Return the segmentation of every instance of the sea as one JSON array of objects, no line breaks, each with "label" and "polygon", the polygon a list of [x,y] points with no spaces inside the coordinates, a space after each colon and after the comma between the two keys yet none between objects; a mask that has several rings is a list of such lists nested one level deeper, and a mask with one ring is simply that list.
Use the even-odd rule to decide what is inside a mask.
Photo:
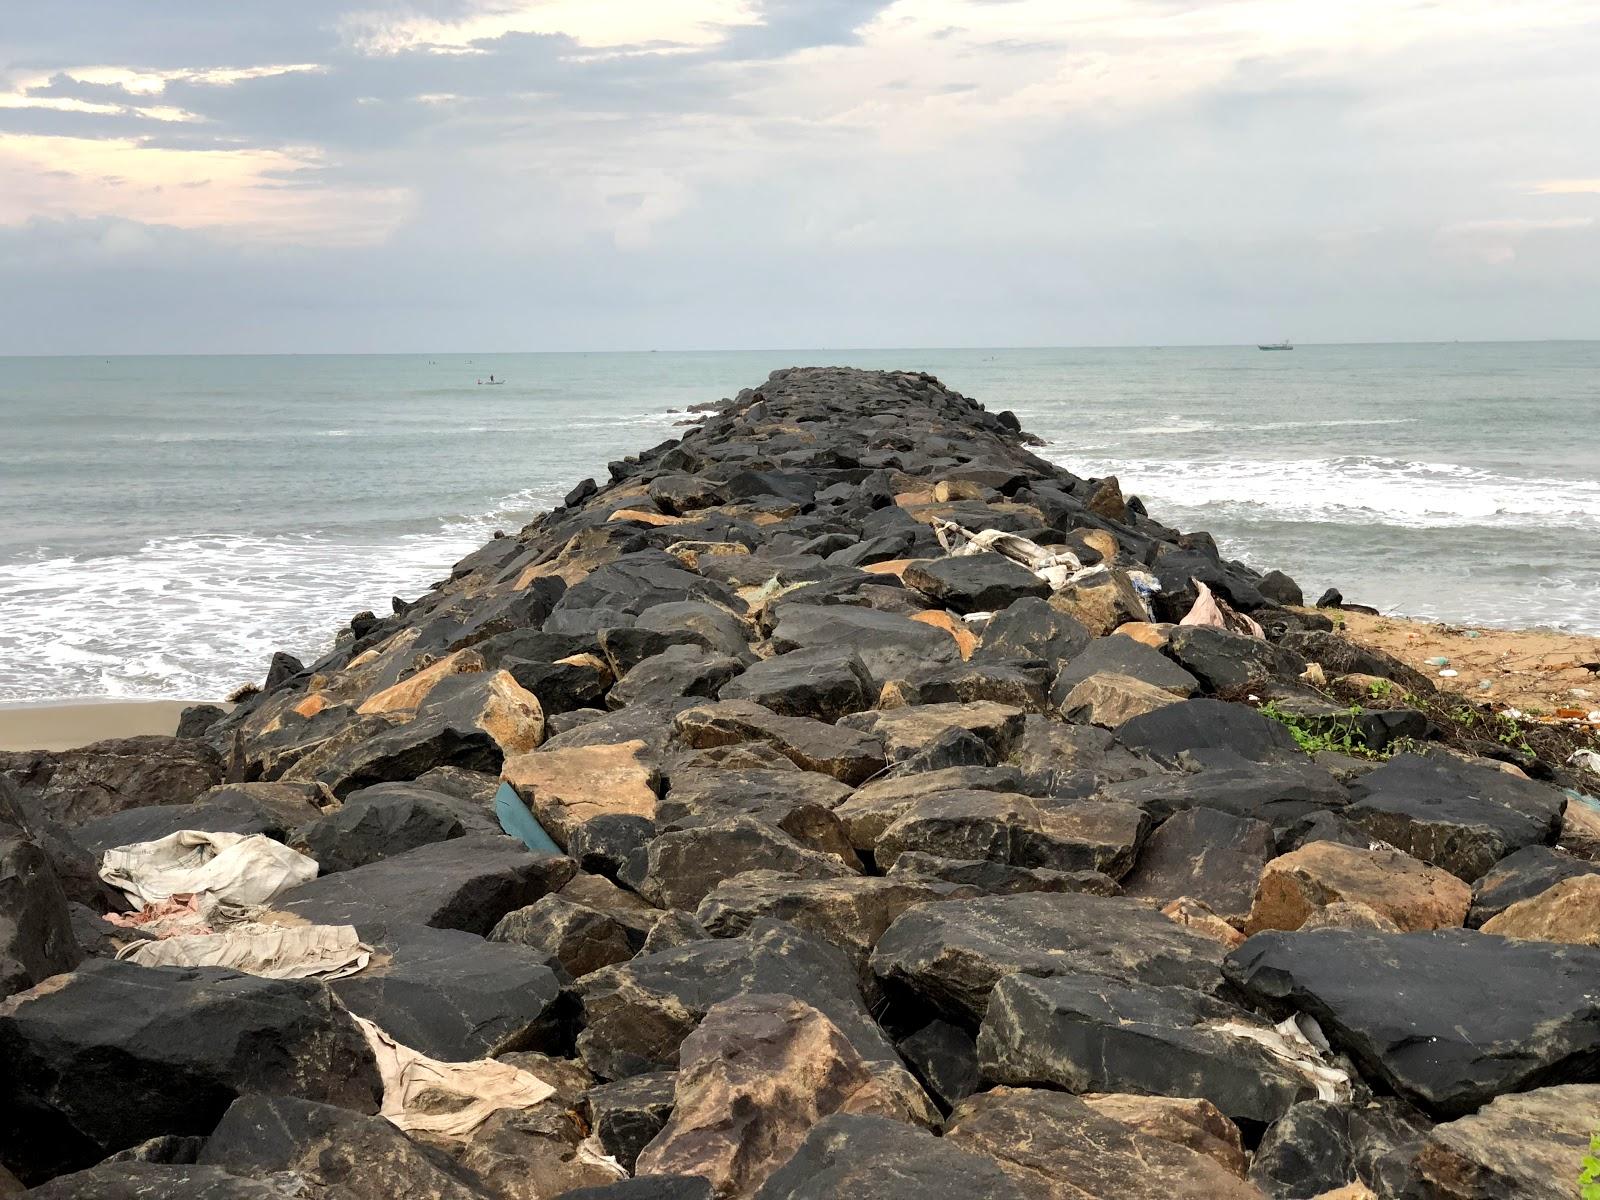
[{"label": "sea", "polygon": [[95,697],[213,699],[262,676],[274,649],[315,657],[353,613],[416,597],[496,530],[514,531],[608,461],[678,434],[688,405],[729,396],[785,365],[826,364],[927,371],[993,410],[1010,409],[1048,444],[1039,452],[1083,476],[1114,475],[1157,519],[1185,530],[1210,530],[1231,557],[1291,573],[1312,600],[1328,586],[1386,612],[1460,623],[1600,632],[1600,342],[1303,345],[1282,353],[1239,347],[273,356],[0,358],[0,703]]}]

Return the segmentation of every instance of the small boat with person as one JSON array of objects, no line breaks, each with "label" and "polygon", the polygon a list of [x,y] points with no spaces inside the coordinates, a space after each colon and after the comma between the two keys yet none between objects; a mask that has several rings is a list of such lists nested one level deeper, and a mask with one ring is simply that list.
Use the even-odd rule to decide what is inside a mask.
[{"label": "small boat with person", "polygon": [[477,380],[478,385],[504,385],[505,379],[497,379],[492,373],[486,380],[481,378]]}]

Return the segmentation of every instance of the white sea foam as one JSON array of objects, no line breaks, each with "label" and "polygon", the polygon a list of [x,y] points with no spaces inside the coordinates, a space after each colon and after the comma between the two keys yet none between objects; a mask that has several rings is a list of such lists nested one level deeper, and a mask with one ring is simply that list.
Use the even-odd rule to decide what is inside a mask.
[{"label": "white sea foam", "polygon": [[[168,537],[149,541],[135,552],[88,557],[56,556],[0,566],[0,702],[102,695],[137,698],[222,696],[244,682],[259,679],[273,650],[286,649],[309,658],[326,649],[338,627],[363,608],[386,613],[391,595],[414,598],[497,528],[517,529],[538,508],[559,500],[552,488],[534,488],[502,499],[486,512],[458,517],[426,533],[368,540],[313,535]],[[10,665],[28,663],[25,673]]]}]

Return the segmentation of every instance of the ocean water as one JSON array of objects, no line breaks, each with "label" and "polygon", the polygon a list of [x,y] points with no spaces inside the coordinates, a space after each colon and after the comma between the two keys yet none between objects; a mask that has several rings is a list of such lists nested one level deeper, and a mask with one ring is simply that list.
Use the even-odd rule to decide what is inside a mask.
[{"label": "ocean water", "polygon": [[[1113,474],[1167,524],[1211,531],[1234,557],[1289,571],[1313,598],[1327,585],[1388,612],[1512,627],[1540,624],[1600,633],[1600,343],[1316,346],[1269,354],[1250,347],[1120,349],[247,357],[0,358],[0,703],[81,696],[212,698],[261,675],[274,648],[316,655],[351,613],[417,595],[496,529],[514,530],[611,459],[671,437],[686,405],[731,395],[784,365],[826,363],[927,370],[993,409],[1010,408],[1050,444],[1040,452],[1083,475]],[[492,372],[505,386],[477,385]]]}]

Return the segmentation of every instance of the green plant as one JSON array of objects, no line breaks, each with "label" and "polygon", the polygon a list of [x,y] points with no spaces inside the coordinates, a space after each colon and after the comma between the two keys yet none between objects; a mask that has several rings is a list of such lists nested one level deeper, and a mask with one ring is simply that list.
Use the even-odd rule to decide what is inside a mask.
[{"label": "green plant", "polygon": [[1351,755],[1373,758],[1382,757],[1367,747],[1361,732],[1359,719],[1363,709],[1355,704],[1335,718],[1325,715],[1310,716],[1285,710],[1274,701],[1269,701],[1258,709],[1262,714],[1285,725],[1298,746],[1306,753],[1333,751]]},{"label": "green plant", "polygon": [[1390,681],[1382,679],[1373,679],[1367,686],[1367,692],[1372,698],[1379,699],[1386,697],[1395,689]]},{"label": "green plant", "polygon": [[1600,1200],[1600,1128],[1591,1135],[1589,1150],[1582,1161],[1582,1169],[1578,1177],[1579,1192],[1581,1200]]}]

